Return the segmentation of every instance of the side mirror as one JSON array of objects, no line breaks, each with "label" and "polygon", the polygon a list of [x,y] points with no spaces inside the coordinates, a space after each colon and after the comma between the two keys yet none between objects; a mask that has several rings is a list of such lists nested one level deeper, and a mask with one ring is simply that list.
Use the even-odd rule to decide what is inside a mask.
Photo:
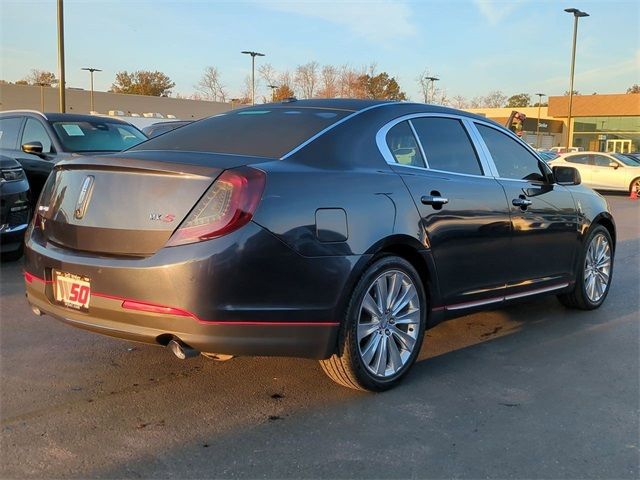
[{"label": "side mirror", "polygon": [[581,178],[580,173],[577,169],[573,167],[563,166],[555,166],[552,168],[555,181],[561,185],[579,185],[581,182]]},{"label": "side mirror", "polygon": [[613,161],[612,161],[609,163],[609,167],[616,169],[620,168],[619,167],[619,164],[617,162]]},{"label": "side mirror", "polygon": [[41,142],[37,141],[33,141],[33,142],[26,143],[21,146],[22,150],[26,153],[38,155],[42,155],[43,151],[43,146]]}]

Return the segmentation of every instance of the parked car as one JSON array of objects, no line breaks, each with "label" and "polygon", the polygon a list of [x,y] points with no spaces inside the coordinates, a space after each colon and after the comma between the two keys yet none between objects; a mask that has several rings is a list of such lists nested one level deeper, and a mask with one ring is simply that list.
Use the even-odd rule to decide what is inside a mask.
[{"label": "parked car", "polygon": [[630,192],[634,188],[640,192],[640,163],[624,154],[616,153],[590,152],[581,152],[577,153],[565,154],[549,163],[555,166],[571,166],[579,170],[583,183],[595,189]]},{"label": "parked car", "polygon": [[118,152],[146,140],[146,136],[135,127],[121,120],[87,115],[52,113],[41,113],[36,111],[19,110],[0,112],[0,153],[16,160],[21,164],[28,178],[34,200],[37,198],[49,174],[57,162],[77,155],[104,154]]},{"label": "parked car", "polygon": [[559,154],[566,153],[575,152],[579,152],[584,151],[584,147],[571,147],[567,148],[567,147],[556,146],[549,149],[549,150]]},{"label": "parked car", "polygon": [[488,119],[453,109],[414,103],[337,99],[295,101],[247,108],[208,118],[152,139],[116,156],[80,157],[60,162],[47,182],[27,236],[25,272],[27,298],[36,314],[47,314],[70,325],[121,338],[167,346],[181,359],[201,352],[217,358],[235,355],[278,355],[320,359],[324,371],[340,385],[365,390],[387,390],[405,376],[420,351],[426,329],[446,319],[525,298],[555,293],[567,307],[597,309],[608,295],[617,233],[605,199],[580,183],[577,169],[557,166],[553,171],[514,134]]},{"label": "parked car", "polygon": [[623,155],[629,158],[633,161],[639,164],[640,164],[640,153],[628,153]]},{"label": "parked car", "polygon": [[557,159],[559,155],[557,152],[548,150],[537,150],[538,155],[544,160],[547,162],[549,162],[555,159],[556,157]]},{"label": "parked car", "polygon": [[162,122],[156,123],[142,129],[142,132],[149,138],[151,138],[192,123],[192,121],[166,121]]},{"label": "parked car", "polygon": [[16,259],[22,256],[23,244],[24,237],[30,217],[29,185],[23,170],[17,161],[6,156],[0,155],[0,250],[3,261]]}]

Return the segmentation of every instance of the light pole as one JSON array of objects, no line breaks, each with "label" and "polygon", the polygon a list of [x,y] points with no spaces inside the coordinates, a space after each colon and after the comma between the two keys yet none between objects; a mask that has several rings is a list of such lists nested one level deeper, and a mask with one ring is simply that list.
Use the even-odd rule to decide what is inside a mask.
[{"label": "light pole", "polygon": [[275,101],[275,92],[277,88],[280,88],[276,85],[271,85],[271,84],[267,86],[272,89],[272,103],[276,102]]},{"label": "light pole", "polygon": [[567,152],[572,144],[572,107],[574,83],[574,75],[575,63],[576,47],[577,35],[578,19],[581,17],[587,17],[589,14],[578,9],[574,8],[566,8],[565,12],[573,14],[574,18],[573,40],[572,51],[572,56],[570,72],[569,104],[568,105],[568,133],[566,145],[567,145]]},{"label": "light pole", "polygon": [[65,86],[66,88],[65,75],[64,42],[64,23],[63,0],[58,0],[57,3],[58,50],[59,76],[59,108],[61,113],[65,113],[66,109]]},{"label": "light pole", "polygon": [[541,109],[542,97],[546,95],[543,93],[536,93],[535,96],[536,94],[539,98],[538,107],[538,113],[536,135],[536,148],[540,148],[540,113]]},{"label": "light pole", "polygon": [[[435,95],[435,81],[439,81],[439,78],[431,76],[429,77],[425,77],[425,79],[431,82],[431,101],[433,102]],[[428,94],[428,89],[427,92]]]},{"label": "light pole", "polygon": [[94,112],[94,72],[101,72],[102,70],[96,68],[90,67],[83,67],[85,68],[81,68],[81,70],[88,71],[90,72],[90,112]]},{"label": "light pole", "polygon": [[253,51],[243,51],[240,53],[244,54],[251,55],[252,59],[252,105],[255,105],[255,57],[258,56],[262,57],[266,55],[265,54]]}]

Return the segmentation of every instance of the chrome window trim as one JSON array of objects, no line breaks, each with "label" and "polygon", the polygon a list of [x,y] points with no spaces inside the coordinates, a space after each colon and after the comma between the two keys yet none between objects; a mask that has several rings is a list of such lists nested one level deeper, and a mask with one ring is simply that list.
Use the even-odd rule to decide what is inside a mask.
[{"label": "chrome window trim", "polygon": [[[493,177],[490,165],[479,148],[479,144],[472,134],[467,123],[468,118],[462,115],[449,114],[445,113],[431,113],[424,112],[409,114],[391,120],[378,130],[376,137],[376,143],[380,152],[388,165],[417,169],[424,172],[446,173],[447,174],[467,177],[482,178],[489,178]],[[482,171],[481,175],[461,173],[445,170],[433,169],[428,166],[428,160],[424,152],[423,146],[411,121],[412,119],[421,118],[435,118],[446,118],[458,120],[462,124],[463,130],[467,133],[470,142],[475,152]],[[395,126],[404,121],[408,121],[418,144],[427,166],[423,167],[404,165],[397,163],[386,142],[386,137],[389,131]]]},{"label": "chrome window trim", "polygon": [[[392,105],[398,105],[398,102],[389,102],[377,104],[355,111],[338,121],[330,125],[306,140],[302,143],[287,153],[280,157],[280,160],[284,160],[293,155],[321,136],[341,124],[364,112],[377,108]],[[294,104],[287,108],[295,108]]]},{"label": "chrome window trim", "polygon": [[[420,151],[425,166],[421,168],[425,168],[429,169],[429,165],[427,157],[421,142],[419,139],[417,132],[411,120],[408,120],[407,123],[408,123],[413,134]],[[385,144],[386,142],[386,135],[385,137]],[[422,167],[418,167],[416,168],[420,168]],[[387,147],[388,149],[388,144]]]}]

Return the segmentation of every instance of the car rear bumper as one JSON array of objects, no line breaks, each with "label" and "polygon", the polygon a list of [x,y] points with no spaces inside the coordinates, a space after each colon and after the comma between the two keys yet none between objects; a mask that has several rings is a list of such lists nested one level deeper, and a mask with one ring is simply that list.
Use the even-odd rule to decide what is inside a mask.
[{"label": "car rear bumper", "polygon": [[[339,325],[339,311],[345,285],[360,256],[313,258],[300,256],[260,226],[251,223],[229,236],[197,244],[162,249],[150,257],[137,259],[102,257],[72,251],[49,244],[41,245],[33,233],[26,242],[25,263],[25,279],[28,301],[42,312],[71,325],[99,333],[131,340],[164,345],[174,336],[198,351],[210,353],[259,356],[263,355],[326,358],[334,352]],[[54,301],[52,274],[54,269],[87,277],[91,280],[90,307],[87,313],[62,306]],[[168,310],[162,312],[125,308],[126,301]]]}]

